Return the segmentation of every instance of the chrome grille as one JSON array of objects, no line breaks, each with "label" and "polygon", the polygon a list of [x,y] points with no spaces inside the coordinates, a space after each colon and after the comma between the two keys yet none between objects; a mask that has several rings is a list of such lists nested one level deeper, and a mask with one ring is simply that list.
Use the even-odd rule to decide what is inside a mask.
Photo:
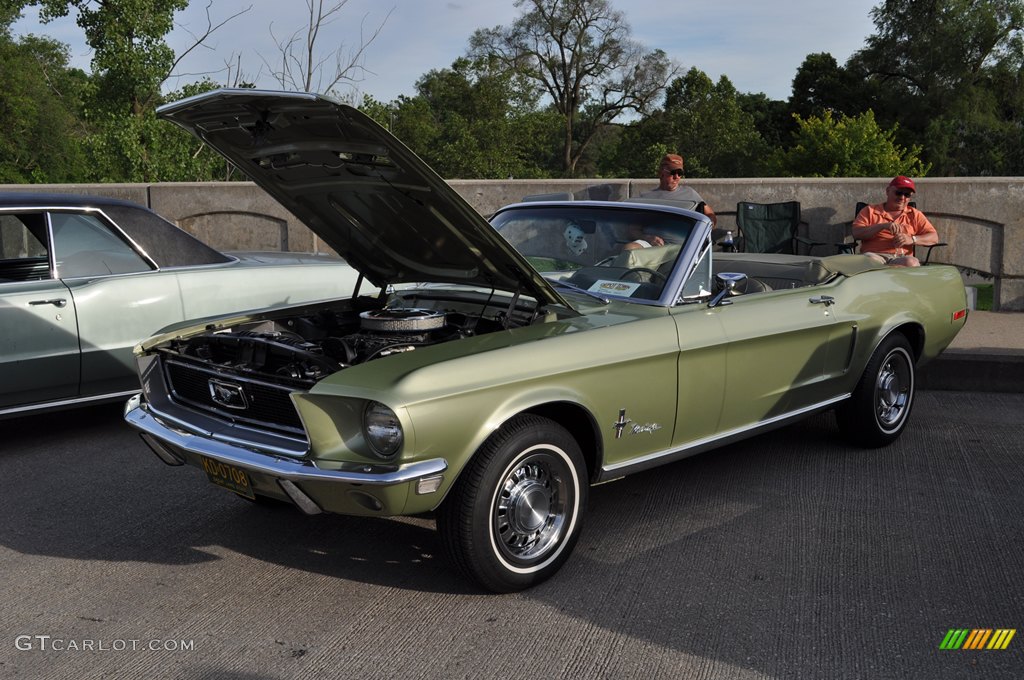
[{"label": "chrome grille", "polygon": [[[163,362],[165,377],[172,400],[216,415],[221,418],[253,426],[287,432],[305,434],[301,421],[289,397],[294,388],[275,385],[236,373],[220,371],[185,361],[164,357]],[[211,380],[221,384],[226,383],[237,387],[239,392],[244,394],[244,407],[217,401],[211,387]]]}]

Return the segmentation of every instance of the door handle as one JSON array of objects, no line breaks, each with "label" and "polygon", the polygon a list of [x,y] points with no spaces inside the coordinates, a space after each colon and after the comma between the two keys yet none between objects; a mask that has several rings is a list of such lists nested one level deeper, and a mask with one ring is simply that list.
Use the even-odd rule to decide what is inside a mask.
[{"label": "door handle", "polygon": [[809,298],[809,302],[813,304],[823,304],[827,306],[835,305],[835,300],[832,296],[824,295]]},{"label": "door handle", "polygon": [[64,308],[67,304],[67,300],[62,298],[57,298],[53,299],[39,300],[30,301],[28,305],[35,306],[42,305],[51,304],[59,308]]}]

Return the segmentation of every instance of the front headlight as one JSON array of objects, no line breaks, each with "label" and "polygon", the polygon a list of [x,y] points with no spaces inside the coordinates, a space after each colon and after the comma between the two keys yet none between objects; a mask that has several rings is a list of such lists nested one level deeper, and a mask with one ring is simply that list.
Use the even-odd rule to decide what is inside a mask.
[{"label": "front headlight", "polygon": [[365,437],[374,453],[383,458],[391,458],[400,448],[404,439],[402,427],[397,415],[387,406],[379,402],[371,401],[366,406],[363,416],[363,428]]}]

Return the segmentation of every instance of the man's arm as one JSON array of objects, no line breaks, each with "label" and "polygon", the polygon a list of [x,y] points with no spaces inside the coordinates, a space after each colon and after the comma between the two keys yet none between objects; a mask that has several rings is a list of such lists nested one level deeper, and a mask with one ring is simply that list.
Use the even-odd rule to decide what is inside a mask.
[{"label": "man's arm", "polygon": [[916,245],[928,246],[937,244],[939,241],[937,231],[930,221],[921,212],[920,220],[915,222],[916,231],[912,236],[912,242]]},{"label": "man's arm", "polygon": [[[862,217],[858,216],[857,220],[855,220],[852,226],[852,234],[855,239],[860,240],[871,238],[881,232],[886,231],[892,234],[898,233],[899,229],[898,225],[892,221],[886,221],[873,224],[859,224]],[[864,220],[868,219],[867,215]]]},{"label": "man's arm", "polygon": [[717,226],[717,217],[715,213],[710,206],[706,203],[704,203],[703,211],[706,216],[711,220],[713,227]]}]

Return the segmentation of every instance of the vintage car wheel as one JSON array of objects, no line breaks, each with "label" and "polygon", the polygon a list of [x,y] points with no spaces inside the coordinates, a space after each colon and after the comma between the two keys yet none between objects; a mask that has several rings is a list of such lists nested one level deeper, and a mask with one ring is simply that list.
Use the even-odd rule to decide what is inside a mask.
[{"label": "vintage car wheel", "polygon": [[879,447],[887,445],[899,437],[906,425],[914,400],[916,381],[914,357],[908,341],[902,334],[893,333],[881,343],[872,356],[852,396],[836,410],[838,422],[845,435],[857,444],[868,447]]},{"label": "vintage car wheel", "polygon": [[449,560],[470,579],[495,592],[509,592],[523,589],[544,581],[556,572],[568,557],[579,535],[587,496],[588,482],[585,465],[578,445],[565,429],[549,419],[523,414],[511,420],[487,440],[464,471],[441,507],[437,517],[438,529]]}]

